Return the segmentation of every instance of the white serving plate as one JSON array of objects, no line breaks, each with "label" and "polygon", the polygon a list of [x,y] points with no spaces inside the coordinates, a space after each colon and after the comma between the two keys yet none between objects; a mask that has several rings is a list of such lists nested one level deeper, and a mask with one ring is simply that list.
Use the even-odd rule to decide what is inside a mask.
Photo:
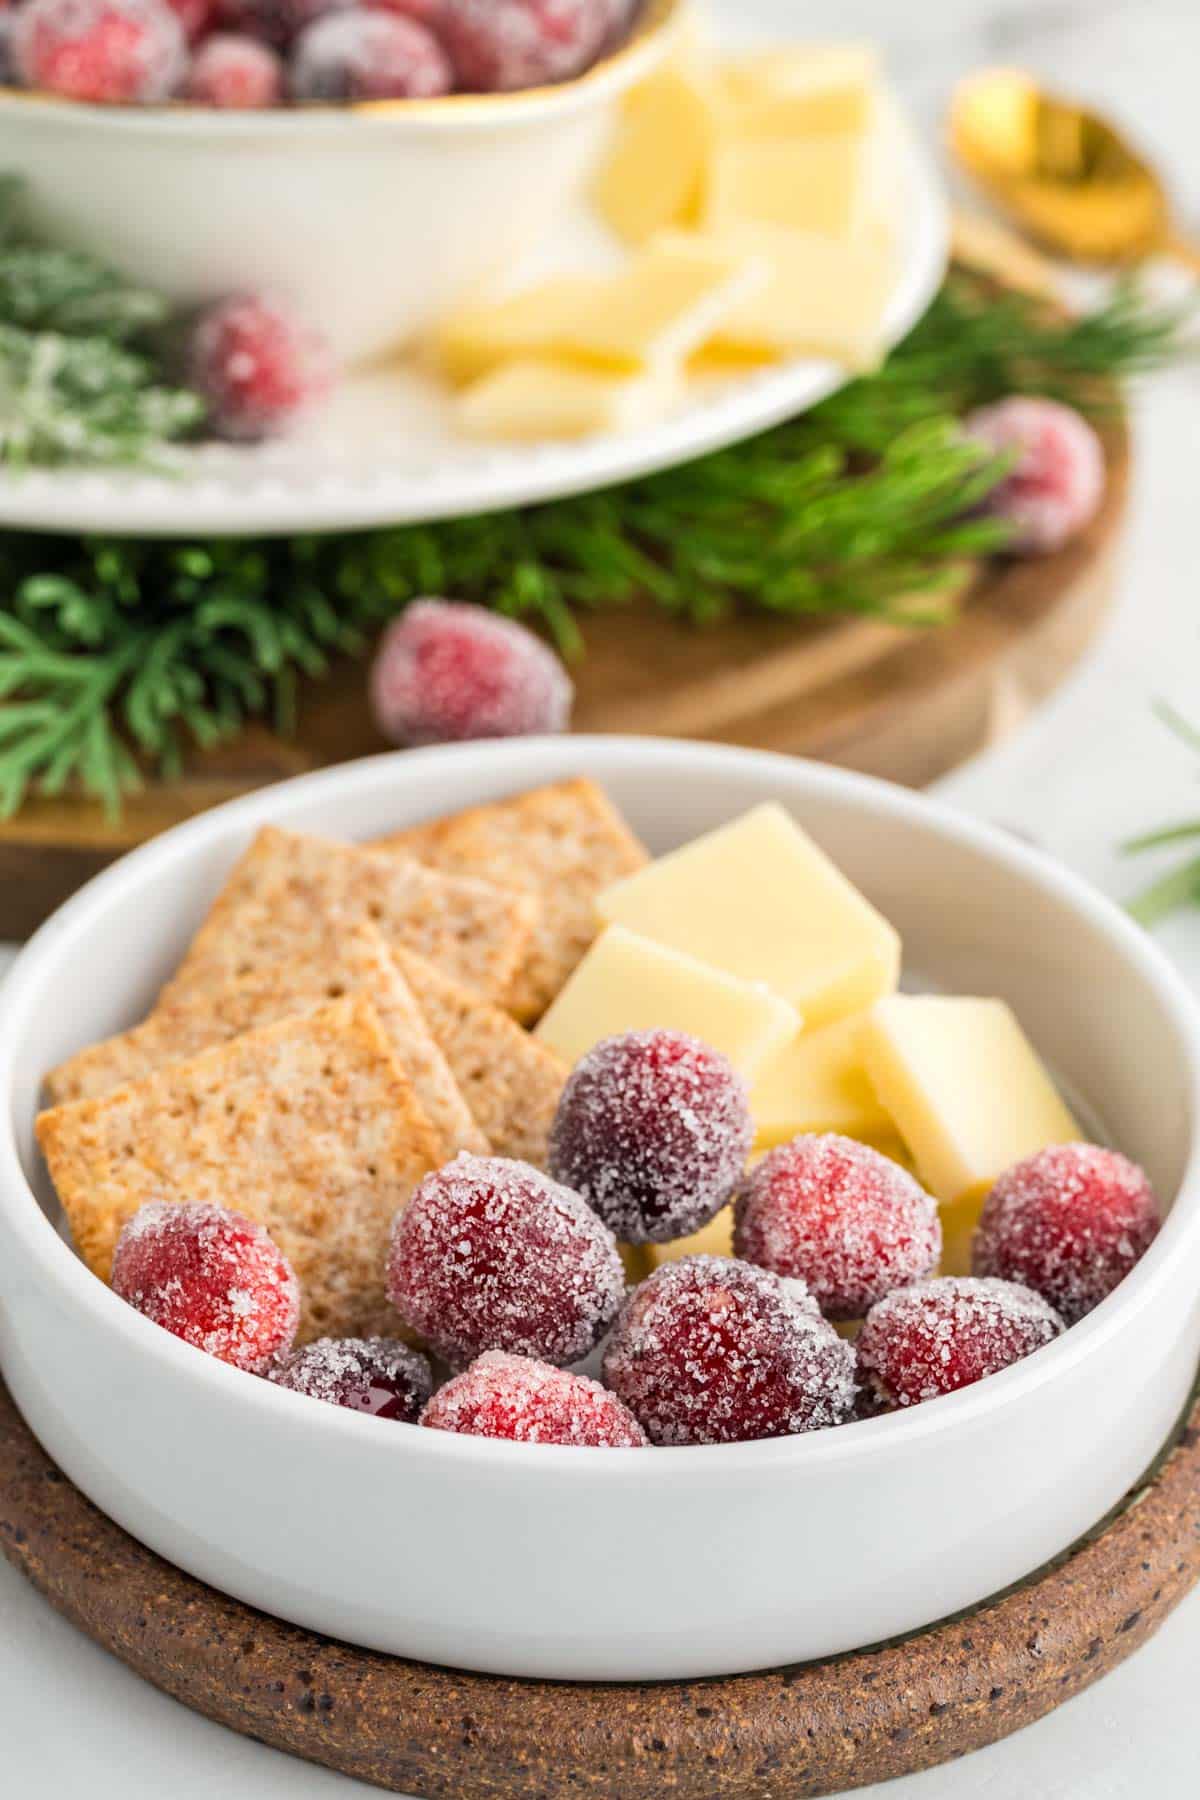
[{"label": "white serving plate", "polygon": [[[435,379],[399,362],[348,377],[332,404],[289,439],[253,448],[208,444],[173,452],[171,474],[71,469],[0,472],[0,526],[144,536],[284,534],[413,523],[493,511],[601,488],[675,465],[744,439],[810,408],[848,379],[844,370],[829,362],[800,359],[721,380],[693,383],[668,417],[644,428],[570,443],[491,445],[469,440],[457,430],[448,393]],[[880,125],[891,141],[887,172],[895,190],[896,274],[883,334],[889,347],[901,339],[924,312],[942,281],[947,261],[948,214],[937,166],[894,106]],[[579,206],[541,248],[527,269],[604,267],[618,255],[613,241],[586,209]],[[25,167],[17,153],[27,146],[33,101],[0,109],[0,165]],[[61,134],[71,128],[71,109],[55,106],[46,122],[47,154],[69,165]],[[189,115],[179,121],[132,120],[145,131],[196,124]],[[349,120],[361,134],[389,121]],[[335,125],[327,118],[300,121],[305,127]],[[40,160],[27,170],[36,190]]]},{"label": "white serving plate", "polygon": [[[987,1597],[1062,1550],[1124,1495],[1158,1450],[1186,1401],[1200,1350],[1200,1033],[1195,1006],[1163,957],[1122,913],[1038,852],[898,788],[813,764],[735,749],[635,739],[582,737],[489,744],[382,757],[293,781],[209,813],[138,851],[85,888],[36,935],[8,979],[0,1025],[0,1362],[16,1402],[49,1453],[96,1504],[153,1549],[221,1590],[305,1627],[388,1652],[519,1677],[639,1679],[714,1675],[829,1655],[910,1631]],[[263,821],[357,838],[579,771],[602,781],[654,851],[664,851],[767,797],[783,801],[903,932],[909,967],[934,986],[1006,996],[1040,1049],[1114,1142],[1145,1164],[1170,1213],[1153,1249],[1113,1296],[1055,1344],[992,1379],[913,1411],[799,1438],[732,1446],[627,1453],[511,1445],[392,1425],[313,1403],[210,1360],[136,1315],[85,1269],[62,1239],[32,1133],[41,1073],[73,1050],[138,1018],[175,962],[235,856]]]}]

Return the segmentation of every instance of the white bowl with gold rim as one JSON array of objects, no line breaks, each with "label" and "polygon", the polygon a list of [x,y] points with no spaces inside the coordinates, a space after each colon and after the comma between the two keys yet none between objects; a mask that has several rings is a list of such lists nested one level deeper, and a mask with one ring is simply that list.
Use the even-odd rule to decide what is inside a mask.
[{"label": "white bowl with gold rim", "polygon": [[92,252],[133,279],[187,305],[243,289],[284,294],[326,333],[341,359],[354,362],[382,352],[429,326],[479,284],[513,267],[580,196],[606,140],[616,102],[669,52],[683,0],[650,0],[629,42],[580,77],[553,87],[493,95],[452,95],[431,100],[233,112],[176,104],[153,107],[96,106],[10,89],[0,90],[0,168],[24,179],[29,221],[52,241]]},{"label": "white bowl with gold rim", "polygon": [[[384,1651],[515,1676],[641,1680],[713,1675],[823,1656],[905,1633],[986,1598],[1062,1550],[1120,1499],[1158,1451],[1186,1401],[1200,1352],[1200,1027],[1191,997],[1140,929],[1080,881],[1024,845],[888,784],[769,754],[665,741],[584,737],[485,744],[378,758],[287,783],[204,815],[127,858],[71,900],[28,946],[7,982],[0,1019],[0,1366],[18,1406],[51,1455],[96,1504],[153,1549],[220,1589],[301,1625]],[[1057,1342],[990,1380],[912,1411],[797,1438],[711,1448],[617,1452],[505,1444],[390,1424],[316,1403],[230,1369],[175,1339],[117,1300],[64,1243],[32,1133],[42,1074],[72,1051],[139,1018],[179,956],[236,854],[264,821],[362,839],[438,813],[581,771],[603,783],[653,850],[667,850],[768,798],[783,802],[902,932],[910,972],[949,991],[998,993],[1012,1003],[1038,1049],[1112,1141],[1145,1165],[1169,1213],[1158,1241],[1115,1293]]]}]

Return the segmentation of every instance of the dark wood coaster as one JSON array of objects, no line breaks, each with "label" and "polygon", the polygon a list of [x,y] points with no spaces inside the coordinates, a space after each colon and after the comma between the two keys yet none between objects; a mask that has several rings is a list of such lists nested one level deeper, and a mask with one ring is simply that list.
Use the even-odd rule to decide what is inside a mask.
[{"label": "dark wood coaster", "polygon": [[[1132,462],[1125,425],[1116,418],[1106,433],[1109,480],[1102,511],[1087,532],[1058,555],[966,571],[959,610],[951,623],[930,630],[858,617],[798,621],[754,613],[706,630],[690,628],[645,605],[611,612],[583,622],[588,655],[577,668],[576,729],[705,739],[805,755],[920,787],[1013,731],[1073,667],[1100,630],[1113,595]],[[99,804],[74,795],[33,799],[0,827],[0,938],[23,938],[77,887],[126,850],[210,806],[276,780],[386,749],[368,717],[365,665],[349,661],[301,692],[298,736],[284,741],[262,725],[250,728],[231,745],[195,758],[178,781],[151,781],[115,821]]]},{"label": "dark wood coaster", "polygon": [[1200,1576],[1200,1402],[1196,1403],[1163,1458],[1113,1515],[1063,1558],[990,1604],[901,1642],[831,1660],[735,1678],[646,1685],[566,1685],[475,1676],[369,1653],[278,1622],[205,1587],[139,1545],[87,1502],[39,1448],[0,1384],[0,1548],[64,1616],[146,1679],[209,1718],[281,1750],[397,1792],[439,1800],[781,1800],[829,1794],[933,1766],[1000,1739],[1044,1715],[1113,1668],[1150,1637]]}]

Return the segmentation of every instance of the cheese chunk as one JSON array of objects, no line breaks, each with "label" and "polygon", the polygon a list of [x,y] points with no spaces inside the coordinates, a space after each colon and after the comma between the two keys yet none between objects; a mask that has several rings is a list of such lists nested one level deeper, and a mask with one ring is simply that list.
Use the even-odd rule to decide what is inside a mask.
[{"label": "cheese chunk", "polygon": [[555,362],[547,358],[523,358],[502,365],[462,392],[456,410],[460,426],[469,435],[482,438],[535,442],[556,439],[574,439],[634,429],[655,421],[668,411],[679,389],[670,375],[621,376],[601,370]]},{"label": "cheese chunk", "polygon": [[831,1132],[876,1143],[894,1136],[895,1129],[863,1068],[860,1044],[864,1015],[860,1013],[801,1034],[762,1072],[750,1096],[756,1131],[755,1148],[770,1148],[801,1134]]},{"label": "cheese chunk", "polygon": [[751,222],[732,224],[713,234],[710,241],[733,258],[758,259],[769,272],[764,283],[733,306],[701,354],[707,359],[771,360],[786,356],[827,357],[858,373],[877,366],[884,351],[882,328],[894,281],[894,252],[890,236],[881,228],[866,228],[853,237],[835,238],[778,225]]},{"label": "cheese chunk", "polygon": [[665,69],[638,88],[626,99],[614,143],[595,181],[592,200],[604,220],[627,242],[640,246],[666,227],[696,224],[703,206],[709,160],[716,133],[713,84],[698,57],[693,57]]},{"label": "cheese chunk", "polygon": [[765,802],[734,821],[664,857],[602,893],[597,904],[602,922],[619,924],[746,981],[761,983],[788,1000],[812,1027],[865,1008],[895,988],[901,948],[897,934],[779,804]]},{"label": "cheese chunk", "polygon": [[862,228],[870,212],[876,165],[871,136],[843,132],[803,138],[760,138],[732,137],[719,141],[712,155],[704,225],[716,232],[731,224],[755,221],[833,237],[847,236]]},{"label": "cheese chunk", "polygon": [[881,1100],[913,1154],[922,1181],[942,1204],[955,1207],[980,1202],[997,1176],[1015,1162],[1049,1145],[1078,1140],[1082,1134],[1008,1005],[998,1000],[949,997],[893,996],[879,1002],[865,1022],[860,1042],[865,1067]]},{"label": "cheese chunk", "polygon": [[660,371],[683,361],[716,332],[734,308],[766,287],[770,273],[767,263],[753,252],[727,252],[696,237],[655,244],[635,257],[617,274],[598,277],[559,276],[508,299],[462,311],[443,328],[436,348],[444,369],[460,380],[488,372],[509,359],[547,358],[626,375]]},{"label": "cheese chunk", "polygon": [[697,1255],[733,1257],[733,1237],[734,1213],[732,1205],[724,1208],[706,1225],[688,1237],[663,1244],[652,1244],[639,1247],[645,1260],[647,1275],[662,1264]]},{"label": "cheese chunk", "polygon": [[632,1030],[662,1027],[687,1032],[724,1053],[750,1084],[764,1065],[797,1033],[800,1019],[795,1009],[777,996],[615,925],[600,936],[538,1025],[536,1036],[572,1066],[602,1039]]},{"label": "cheese chunk", "polygon": [[861,133],[872,124],[879,73],[877,54],[867,45],[847,43],[773,48],[727,57],[721,64],[720,78],[724,115],[740,134],[781,137],[828,133]]}]

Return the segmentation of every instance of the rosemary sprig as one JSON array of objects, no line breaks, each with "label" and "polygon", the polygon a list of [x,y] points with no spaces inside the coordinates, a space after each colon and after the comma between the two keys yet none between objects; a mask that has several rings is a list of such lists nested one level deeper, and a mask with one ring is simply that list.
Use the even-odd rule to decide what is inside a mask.
[{"label": "rosemary sprig", "polygon": [[[1137,894],[1128,905],[1128,912],[1147,929],[1152,929],[1174,913],[1189,905],[1200,903],[1200,854],[1169,870]],[[1121,847],[1125,854],[1138,854],[1200,841],[1200,822],[1198,818],[1155,829],[1126,841]],[[1154,710],[1163,723],[1191,750],[1200,752],[1200,731],[1166,702],[1158,702]]]},{"label": "rosemary sprig", "polygon": [[29,792],[75,785],[114,807],[146,768],[172,771],[190,744],[211,744],[270,711],[287,727],[298,675],[321,673],[334,655],[362,653],[373,630],[419,592],[442,592],[477,600],[542,625],[570,655],[580,650],[580,616],[643,598],[700,626],[744,608],[794,616],[854,612],[936,623],[965,561],[1002,548],[1004,529],[976,508],[1000,469],[961,441],[955,421],[968,407],[1024,387],[1092,406],[1120,379],[1177,354],[1179,321],[1125,290],[1091,320],[1061,322],[1020,297],[997,301],[969,279],[955,275],[916,329],[878,372],[855,382],[803,417],[736,448],[625,487],[506,514],[345,536],[256,542],[140,543],[9,534],[0,544],[0,809],[15,811]]}]

